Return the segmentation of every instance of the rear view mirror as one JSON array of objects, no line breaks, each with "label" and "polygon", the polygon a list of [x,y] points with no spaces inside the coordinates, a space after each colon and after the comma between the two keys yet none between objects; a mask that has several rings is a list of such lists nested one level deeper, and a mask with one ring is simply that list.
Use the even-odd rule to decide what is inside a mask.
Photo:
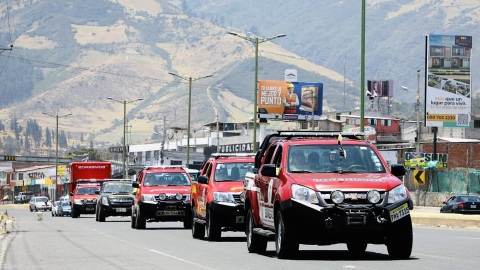
[{"label": "rear view mirror", "polygon": [[406,174],[406,170],[404,165],[400,164],[392,164],[391,166],[391,170],[392,174],[396,176],[396,177],[400,177],[405,175]]},{"label": "rear view mirror", "polygon": [[70,192],[69,195],[72,196],[73,196],[73,192]]},{"label": "rear view mirror", "polygon": [[274,164],[266,164],[262,166],[261,171],[261,175],[269,177],[276,177],[276,168]]},{"label": "rear view mirror", "polygon": [[135,188],[139,188],[139,183],[137,182],[132,182],[132,187]]},{"label": "rear view mirror", "polygon": [[95,190],[95,194],[98,194],[96,195],[100,194],[100,190]]}]

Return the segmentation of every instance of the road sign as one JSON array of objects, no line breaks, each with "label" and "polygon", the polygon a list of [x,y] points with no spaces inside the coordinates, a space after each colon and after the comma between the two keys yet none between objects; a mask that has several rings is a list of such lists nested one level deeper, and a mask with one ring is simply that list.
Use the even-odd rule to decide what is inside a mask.
[{"label": "road sign", "polygon": [[414,170],[414,184],[417,185],[425,185],[425,171],[421,170]]}]

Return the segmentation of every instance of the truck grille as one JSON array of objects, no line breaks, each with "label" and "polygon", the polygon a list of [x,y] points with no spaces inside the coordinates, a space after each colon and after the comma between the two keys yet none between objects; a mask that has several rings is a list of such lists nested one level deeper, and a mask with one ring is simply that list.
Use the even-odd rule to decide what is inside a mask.
[{"label": "truck grille", "polygon": [[[162,202],[175,201],[185,201],[186,199],[186,195],[183,195],[181,200],[178,200],[175,198],[176,194],[166,194],[166,199]],[[158,195],[154,197],[157,202],[161,202],[163,201],[161,200],[160,200]]]}]

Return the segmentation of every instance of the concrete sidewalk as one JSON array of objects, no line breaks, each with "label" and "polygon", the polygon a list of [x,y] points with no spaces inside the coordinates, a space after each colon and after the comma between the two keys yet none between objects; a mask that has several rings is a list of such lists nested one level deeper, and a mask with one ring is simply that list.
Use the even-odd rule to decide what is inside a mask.
[{"label": "concrete sidewalk", "polygon": [[[415,206],[413,210],[410,211],[412,219],[412,223],[416,226],[425,226],[438,227],[457,228],[480,229],[480,215],[453,214],[449,213],[440,213],[440,207],[431,207]],[[28,209],[29,205],[27,204],[0,204],[0,211],[5,212],[2,210],[13,209]]]}]

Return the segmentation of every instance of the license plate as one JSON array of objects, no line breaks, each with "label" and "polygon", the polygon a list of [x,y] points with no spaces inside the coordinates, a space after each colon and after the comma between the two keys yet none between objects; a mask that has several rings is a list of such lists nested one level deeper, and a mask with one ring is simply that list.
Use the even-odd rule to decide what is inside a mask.
[{"label": "license plate", "polygon": [[476,208],[476,205],[471,205],[471,208]]},{"label": "license plate", "polygon": [[86,208],[86,211],[94,211],[96,209],[94,208]]},{"label": "license plate", "polygon": [[125,212],[128,210],[125,208],[118,208],[117,207],[116,212]]},{"label": "license plate", "polygon": [[157,214],[157,216],[183,216],[185,215],[184,211],[158,211]]},{"label": "license plate", "polygon": [[409,211],[408,206],[407,204],[404,204],[390,211],[390,215],[391,221],[392,223],[408,215],[409,215]]}]

